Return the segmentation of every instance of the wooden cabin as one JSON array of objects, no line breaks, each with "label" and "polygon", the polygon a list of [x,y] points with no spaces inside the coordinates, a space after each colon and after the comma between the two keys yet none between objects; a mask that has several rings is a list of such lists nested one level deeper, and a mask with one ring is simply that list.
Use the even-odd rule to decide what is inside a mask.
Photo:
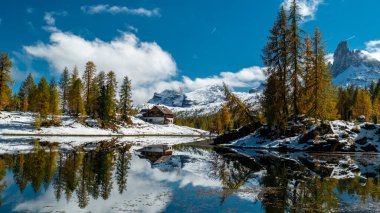
[{"label": "wooden cabin", "polygon": [[143,115],[142,119],[147,122],[158,124],[172,124],[174,120],[174,116],[172,112],[172,111],[165,107],[160,105],[155,105],[155,106],[143,114]]}]

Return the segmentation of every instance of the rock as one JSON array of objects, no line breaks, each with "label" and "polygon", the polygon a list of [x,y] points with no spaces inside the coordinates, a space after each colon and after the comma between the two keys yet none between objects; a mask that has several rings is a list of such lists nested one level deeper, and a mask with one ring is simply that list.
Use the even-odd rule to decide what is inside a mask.
[{"label": "rock", "polygon": [[349,48],[348,43],[347,41],[343,41],[338,44],[338,45],[335,51],[334,52],[334,61],[331,67],[331,69],[333,72],[333,76],[335,77],[346,70],[350,67],[358,67],[362,65],[368,67],[376,69],[380,69],[380,62],[375,59],[371,58],[367,55],[362,52],[364,51],[357,50],[351,51]]},{"label": "rock", "polygon": [[354,142],[358,144],[361,145],[365,145],[367,142],[367,137],[362,137],[364,138],[358,139]]},{"label": "rock", "polygon": [[376,129],[376,125],[375,124],[371,124],[367,123],[361,128],[368,130],[372,130]]},{"label": "rock", "polygon": [[369,144],[363,147],[361,147],[361,149],[367,152],[377,152],[377,148],[373,145],[371,144]]}]

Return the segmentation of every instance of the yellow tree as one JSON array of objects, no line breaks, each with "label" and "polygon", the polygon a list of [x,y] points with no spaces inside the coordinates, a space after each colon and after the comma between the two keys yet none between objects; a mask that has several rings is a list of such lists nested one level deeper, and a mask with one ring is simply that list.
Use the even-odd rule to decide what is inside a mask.
[{"label": "yellow tree", "polygon": [[369,91],[365,89],[361,89],[357,94],[354,105],[353,110],[353,117],[356,118],[363,115],[367,119],[371,117],[373,112],[371,98]]},{"label": "yellow tree", "polygon": [[314,52],[312,68],[305,74],[306,89],[307,99],[308,105],[306,110],[306,114],[312,117],[319,119],[328,120],[336,118],[337,115],[335,91],[331,81],[332,80],[331,73],[326,62],[325,57],[325,49],[321,34],[318,28],[316,28],[314,36],[313,51]]},{"label": "yellow tree", "polygon": [[224,105],[221,110],[221,120],[223,128],[224,131],[228,131],[230,130],[232,125],[231,124],[231,115],[229,109],[227,105]]},{"label": "yellow tree", "polygon": [[0,110],[2,110],[10,103],[12,95],[12,92],[10,86],[13,82],[10,75],[11,73],[12,63],[10,59],[8,54],[4,53],[1,53],[0,56]]}]

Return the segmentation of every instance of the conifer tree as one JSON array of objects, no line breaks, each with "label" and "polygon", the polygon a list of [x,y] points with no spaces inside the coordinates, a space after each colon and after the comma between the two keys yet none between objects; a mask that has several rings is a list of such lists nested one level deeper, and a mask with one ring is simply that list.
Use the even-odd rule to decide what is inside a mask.
[{"label": "conifer tree", "polygon": [[59,84],[61,92],[61,103],[62,107],[61,107],[63,112],[65,112],[67,108],[68,99],[68,95],[70,86],[70,76],[69,71],[67,67],[65,67],[61,76],[61,78]]},{"label": "conifer tree", "polygon": [[369,91],[366,89],[360,89],[356,95],[356,98],[355,103],[353,107],[353,117],[357,119],[358,118],[363,115],[368,120],[372,115],[372,110],[371,97]]},{"label": "conifer tree", "polygon": [[300,16],[298,12],[299,8],[298,3],[297,5],[297,0],[293,0],[290,7],[289,18],[290,25],[289,29],[290,33],[289,40],[289,46],[290,50],[289,52],[290,74],[290,82],[292,89],[291,93],[292,99],[292,104],[294,118],[301,113],[299,108],[301,91],[302,89],[300,80],[302,76],[302,49],[300,32],[299,25]]},{"label": "conifer tree", "polygon": [[12,95],[11,86],[13,83],[11,76],[11,73],[12,63],[10,59],[8,54],[4,53],[0,53],[0,110],[3,110],[10,103]]},{"label": "conifer tree", "polygon": [[116,90],[117,86],[116,77],[115,73],[113,71],[109,71],[107,74],[106,79],[106,104],[107,102],[106,109],[108,119],[115,119],[116,115]]},{"label": "conifer tree", "polygon": [[85,110],[82,96],[82,92],[83,86],[82,82],[79,78],[79,73],[75,66],[70,82],[69,99],[68,103],[69,105],[69,109],[71,113],[77,116],[81,115],[85,115]]},{"label": "conifer tree", "polygon": [[94,80],[96,72],[96,65],[91,61],[90,61],[86,63],[86,65],[83,76],[83,80],[85,107],[87,114],[93,116],[95,115],[95,111],[94,111],[96,103],[96,100],[94,88]]},{"label": "conifer tree", "polygon": [[22,107],[22,111],[26,112],[27,111],[36,111],[36,107],[35,97],[34,97],[37,90],[37,87],[34,81],[33,77],[31,73],[30,72],[26,79],[22,82],[19,92],[19,95]]},{"label": "conifer tree", "polygon": [[313,85],[314,85],[313,81],[314,79],[312,73],[313,73],[314,65],[315,60],[313,50],[313,44],[308,34],[306,34],[306,36],[304,40],[304,50],[302,55],[303,57],[304,70],[303,71],[303,81],[304,79],[303,91],[301,94],[301,106],[300,108],[302,113],[308,115],[311,113],[309,112],[312,108],[313,91]]},{"label": "conifer tree", "polygon": [[50,111],[50,90],[49,85],[45,77],[42,77],[38,85],[37,90],[37,112],[40,113],[41,117],[44,119],[46,119]]},{"label": "conifer tree", "polygon": [[49,86],[50,88],[50,111],[48,112],[54,116],[58,115],[60,114],[59,103],[60,102],[59,97],[59,92],[56,84],[54,80],[55,79],[52,79]]},{"label": "conifer tree", "polygon": [[287,121],[289,116],[288,103],[287,96],[288,98],[288,84],[289,50],[288,44],[289,38],[289,32],[287,24],[287,16],[284,7],[281,8],[276,21],[271,29],[268,43],[264,48],[262,57],[264,65],[267,67],[265,71],[268,81],[265,91],[264,90],[263,103],[264,113],[270,126],[281,132],[285,131],[287,127]]},{"label": "conifer tree", "polygon": [[221,120],[224,132],[225,131],[229,131],[232,127],[231,119],[231,115],[229,109],[227,105],[225,105],[222,107],[221,114]]},{"label": "conifer tree", "polygon": [[313,68],[307,74],[306,80],[307,79],[311,80],[307,86],[310,91],[311,98],[310,101],[310,107],[307,111],[309,116],[319,119],[331,119],[335,118],[337,114],[336,103],[335,91],[332,85],[331,80],[331,73],[326,63],[325,56],[324,44],[322,40],[322,36],[318,28],[316,28],[313,40],[314,40],[313,46],[314,58]]},{"label": "conifer tree", "polygon": [[129,116],[132,108],[131,86],[131,80],[129,80],[128,76],[125,76],[123,80],[123,82],[120,89],[120,103],[121,119],[126,122],[129,123],[131,122],[128,116]]}]

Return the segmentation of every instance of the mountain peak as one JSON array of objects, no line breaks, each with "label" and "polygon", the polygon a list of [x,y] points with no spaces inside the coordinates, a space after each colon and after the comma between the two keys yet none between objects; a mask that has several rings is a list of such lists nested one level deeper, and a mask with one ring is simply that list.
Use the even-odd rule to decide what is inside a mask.
[{"label": "mountain peak", "polygon": [[336,76],[345,70],[349,68],[353,64],[355,60],[355,56],[354,52],[350,51],[348,44],[348,43],[346,40],[339,43],[335,51],[334,52],[334,62],[332,66],[333,74],[335,76]]}]

